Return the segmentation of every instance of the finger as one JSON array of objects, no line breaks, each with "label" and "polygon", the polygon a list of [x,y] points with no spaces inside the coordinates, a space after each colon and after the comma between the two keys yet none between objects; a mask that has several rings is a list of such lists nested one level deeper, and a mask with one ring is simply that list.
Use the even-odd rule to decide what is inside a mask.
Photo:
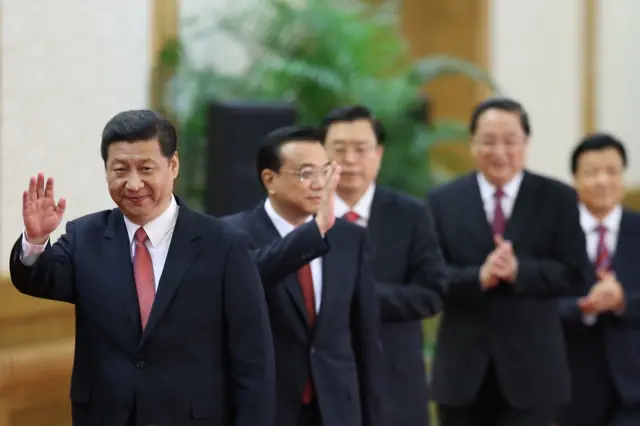
[{"label": "finger", "polygon": [[43,198],[44,196],[45,179],[43,173],[38,173],[37,178],[36,188],[37,198]]},{"label": "finger", "polygon": [[37,185],[37,178],[35,177],[31,177],[29,183],[28,194],[31,202],[35,202],[37,198],[37,189],[36,191]]},{"label": "finger", "polygon": [[52,178],[48,178],[46,184],[44,193],[44,197],[54,199],[54,179]]},{"label": "finger", "polygon": [[494,242],[497,247],[501,246],[504,241],[503,236],[499,234],[495,234],[494,237]]},{"label": "finger", "polygon": [[63,216],[66,210],[66,199],[61,197],[56,206],[56,213],[61,217]]},{"label": "finger", "polygon": [[29,192],[27,191],[23,191],[23,214],[28,210],[31,204],[30,201]]}]

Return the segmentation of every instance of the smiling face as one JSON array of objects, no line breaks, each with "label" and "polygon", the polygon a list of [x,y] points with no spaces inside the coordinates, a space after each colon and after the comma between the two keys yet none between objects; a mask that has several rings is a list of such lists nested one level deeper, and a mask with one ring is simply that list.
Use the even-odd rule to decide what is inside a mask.
[{"label": "smiling face", "polygon": [[614,208],[621,203],[624,193],[624,161],[619,151],[614,148],[605,148],[583,152],[578,159],[574,176],[575,186],[580,200],[596,217],[603,218]]},{"label": "smiling face", "polygon": [[528,137],[525,133],[521,121],[520,116],[517,112],[507,111],[495,108],[486,110],[478,119],[476,129],[473,135],[471,146],[471,151],[478,169],[495,186],[502,187],[524,169]]},{"label": "smiling face", "polygon": [[127,218],[138,225],[142,226],[160,215],[169,205],[172,196],[175,179],[178,175],[179,163],[177,151],[170,158],[163,155],[157,138],[147,141],[141,141],[129,142],[125,141],[112,143],[109,147],[106,162],[106,175],[110,196]]}]

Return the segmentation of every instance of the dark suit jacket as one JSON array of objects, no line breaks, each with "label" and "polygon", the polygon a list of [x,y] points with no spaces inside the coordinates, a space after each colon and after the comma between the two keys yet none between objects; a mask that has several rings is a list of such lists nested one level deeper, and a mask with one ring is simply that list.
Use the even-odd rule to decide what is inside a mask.
[{"label": "dark suit jacket", "polygon": [[[624,289],[627,305],[624,314],[607,313],[599,315],[596,324],[589,326],[585,325],[582,314],[577,306],[577,297],[565,297],[558,303],[562,318],[574,392],[572,400],[561,412],[561,424],[586,426],[599,425],[598,421],[606,416],[611,398],[611,393],[615,391],[625,404],[640,404],[640,262],[638,262],[638,247],[640,247],[640,214],[624,209],[621,221],[617,246],[612,258],[612,268]],[[589,280],[590,285],[597,281],[594,273]]]},{"label": "dark suit jacket", "polygon": [[434,316],[442,310],[445,285],[445,269],[430,211],[424,204],[406,195],[378,185],[375,191],[368,223],[368,232],[372,253],[372,266],[378,294],[381,302],[382,326],[381,334],[387,365],[387,386],[385,396],[389,411],[389,425],[424,426],[429,424],[427,380],[423,352],[422,319]]},{"label": "dark suit jacket", "polygon": [[76,344],[71,389],[73,426],[121,426],[126,424],[129,412],[135,405],[138,425],[186,426],[191,425],[273,426],[274,358],[266,304],[258,272],[248,252],[247,240],[221,221],[198,213],[179,202],[180,208],[170,247],[148,324],[142,334],[132,265],[130,245],[122,213],[117,209],[91,214],[69,222],[65,233],[54,245],[47,247],[32,267],[25,267],[19,258],[21,251],[21,238],[17,241],[11,253],[10,266],[12,280],[18,291],[37,297],[74,303],[76,310]]},{"label": "dark suit jacket", "polygon": [[579,294],[586,282],[589,268],[585,248],[585,238],[580,227],[575,192],[569,187],[556,181],[526,171],[505,233],[505,239],[512,241],[519,265],[517,280],[514,284],[500,283],[497,288],[483,293],[479,281],[479,270],[488,255],[495,247],[491,230],[483,207],[476,172],[466,175],[434,190],[429,197],[442,250],[450,273],[449,287],[445,296],[445,307],[440,327],[433,374],[434,399],[441,404],[460,406],[473,404],[490,362],[494,363],[502,389],[509,403],[518,408],[548,407],[565,402],[569,399],[569,380],[565,349],[555,297],[564,294]]},{"label": "dark suit jacket", "polygon": [[[381,394],[383,388],[382,375],[382,348],[379,339],[379,306],[375,295],[369,261],[369,251],[365,231],[359,227],[339,219],[323,241],[313,220],[282,239],[261,204],[256,209],[225,218],[228,222],[247,233],[251,237],[254,248],[254,256],[262,273],[271,321],[276,361],[277,383],[276,426],[295,426],[301,405],[302,391],[311,371],[324,424],[334,426],[374,426],[385,425]],[[321,305],[314,328],[309,327],[302,292],[294,272],[316,257],[318,249],[323,252],[323,277]]]}]

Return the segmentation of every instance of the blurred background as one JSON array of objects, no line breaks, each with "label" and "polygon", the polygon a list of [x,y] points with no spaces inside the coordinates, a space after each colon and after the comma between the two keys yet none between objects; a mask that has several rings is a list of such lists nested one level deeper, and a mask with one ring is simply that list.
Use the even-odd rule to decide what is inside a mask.
[{"label": "blurred background", "polygon": [[[262,135],[271,128],[294,121],[315,124],[330,108],[347,103],[362,103],[373,109],[390,132],[380,181],[421,197],[430,186],[471,169],[465,126],[473,104],[497,92],[520,100],[532,115],[533,135],[528,158],[528,168],[570,182],[569,153],[582,135],[599,129],[613,133],[626,142],[632,162],[626,180],[640,188],[640,171],[632,161],[639,156],[637,103],[640,98],[640,56],[638,52],[640,4],[637,0],[402,0],[398,1],[314,0],[38,0],[0,0],[0,263],[4,278],[0,282],[0,426],[70,426],[68,394],[69,376],[73,352],[73,308],[62,304],[39,301],[18,294],[7,279],[9,252],[21,230],[21,194],[30,176],[39,171],[56,178],[57,194],[68,198],[67,219],[114,206],[107,193],[99,148],[100,133],[107,120],[120,110],[151,107],[169,115],[179,127],[182,165],[178,193],[202,210],[216,215],[252,205],[260,194],[253,173],[253,155]],[[425,323],[425,359],[429,360],[438,320]],[[630,188],[627,203],[640,208],[638,189]]]}]

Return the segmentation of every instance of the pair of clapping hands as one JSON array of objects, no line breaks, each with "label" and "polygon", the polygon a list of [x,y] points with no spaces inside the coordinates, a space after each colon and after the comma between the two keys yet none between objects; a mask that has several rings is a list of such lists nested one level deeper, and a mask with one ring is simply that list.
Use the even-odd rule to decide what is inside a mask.
[{"label": "pair of clapping hands", "polygon": [[625,308],[625,301],[623,288],[612,271],[600,270],[597,273],[598,282],[593,286],[587,296],[582,297],[578,301],[578,306],[585,315],[594,315],[606,312],[614,312],[619,314],[623,312]]},{"label": "pair of clapping hands", "polygon": [[514,283],[517,277],[518,271],[518,262],[513,249],[512,243],[503,239],[502,235],[494,235],[495,248],[487,257],[480,270],[480,277],[481,288],[486,291],[497,286],[502,281],[509,283]]}]

